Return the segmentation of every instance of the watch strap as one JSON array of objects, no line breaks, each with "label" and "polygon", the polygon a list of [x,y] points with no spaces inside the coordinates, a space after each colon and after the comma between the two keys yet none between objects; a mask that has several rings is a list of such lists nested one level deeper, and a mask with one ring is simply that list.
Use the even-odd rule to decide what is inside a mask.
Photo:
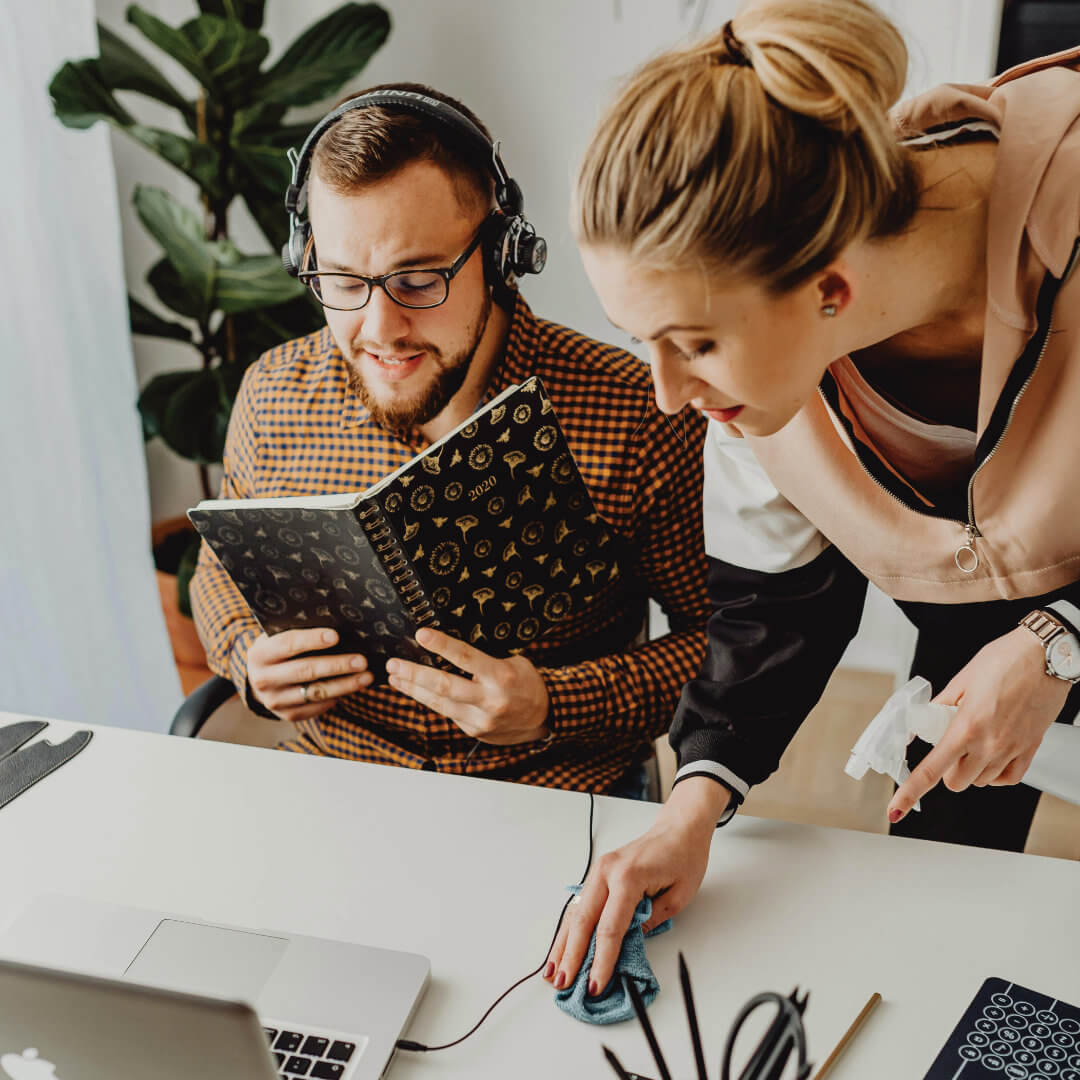
[{"label": "watch strap", "polygon": [[1044,610],[1034,610],[1020,619],[1018,625],[1023,626],[1032,631],[1046,646],[1054,637],[1063,632],[1070,632],[1068,627],[1054,615]]}]

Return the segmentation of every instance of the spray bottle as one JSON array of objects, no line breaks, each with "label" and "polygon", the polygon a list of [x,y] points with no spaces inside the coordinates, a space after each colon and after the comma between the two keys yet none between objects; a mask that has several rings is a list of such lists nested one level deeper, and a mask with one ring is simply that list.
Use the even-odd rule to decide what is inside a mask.
[{"label": "spray bottle", "polygon": [[[910,776],[905,756],[906,747],[914,736],[935,745],[944,734],[958,707],[931,703],[932,690],[929,681],[917,676],[895,692],[857,740],[845,769],[846,774],[860,780],[868,768],[891,777],[899,786]],[[1080,806],[1080,728],[1074,724],[1052,723],[1021,782]]]}]

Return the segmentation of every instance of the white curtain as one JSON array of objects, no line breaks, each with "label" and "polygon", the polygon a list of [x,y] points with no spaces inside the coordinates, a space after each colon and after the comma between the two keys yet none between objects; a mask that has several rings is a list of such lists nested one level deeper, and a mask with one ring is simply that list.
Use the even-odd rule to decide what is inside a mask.
[{"label": "white curtain", "polygon": [[149,546],[149,503],[126,303],[115,179],[106,130],[67,130],[52,115],[46,85],[62,61],[97,55],[93,0],[50,0],[44,4],[4,0],[5,24],[0,40],[0,192],[3,226],[0,268],[0,710],[163,731],[181,696],[158,601]]}]

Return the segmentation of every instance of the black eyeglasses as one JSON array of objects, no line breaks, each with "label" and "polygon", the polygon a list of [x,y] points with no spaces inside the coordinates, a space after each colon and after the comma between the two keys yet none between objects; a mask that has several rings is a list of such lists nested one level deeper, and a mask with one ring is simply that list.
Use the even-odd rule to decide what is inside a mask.
[{"label": "black eyeglasses", "polygon": [[449,267],[426,269],[405,269],[374,277],[350,273],[324,272],[318,270],[302,271],[298,276],[311,290],[323,306],[334,310],[351,311],[362,309],[369,301],[375,287],[381,287],[395,303],[408,308],[421,309],[437,307],[444,303],[449,295],[450,283],[466,264],[480,242],[491,215],[488,216],[475,233],[468,246]]}]

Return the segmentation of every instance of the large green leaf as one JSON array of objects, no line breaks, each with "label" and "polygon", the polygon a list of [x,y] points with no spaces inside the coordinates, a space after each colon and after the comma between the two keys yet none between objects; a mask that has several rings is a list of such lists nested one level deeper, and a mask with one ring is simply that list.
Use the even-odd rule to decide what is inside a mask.
[{"label": "large green leaf", "polygon": [[170,132],[138,124],[114,96],[103,62],[92,59],[62,65],[49,86],[56,115],[66,126],[83,129],[102,119],[122,130],[181,170],[213,197],[221,197],[220,172],[218,154],[212,147]]},{"label": "large green leaf", "polygon": [[[198,216],[178,203],[164,190],[137,184],[133,200],[136,211],[143,224],[164,250],[167,259],[175,269],[184,288],[204,312],[212,311],[217,267],[213,245],[204,238],[204,227]],[[173,308],[184,315],[191,312]]]},{"label": "large green leaf", "polygon": [[219,369],[211,368],[186,372],[176,372],[156,377],[148,386],[143,397],[161,380],[168,378],[170,382],[159,391],[155,388],[155,397],[159,396],[164,405],[157,417],[157,433],[170,448],[181,456],[201,464],[215,463],[221,460],[232,402]]},{"label": "large green leaf", "polygon": [[[243,371],[263,353],[285,342],[305,335],[321,327],[325,322],[321,307],[315,303],[309,292],[302,298],[271,308],[255,309],[229,316],[210,339],[218,354],[225,358],[230,352],[230,342],[235,365]],[[223,364],[223,372],[233,365]]]},{"label": "large green leaf", "polygon": [[178,109],[193,131],[195,113],[191,102],[187,101],[157,69],[139,53],[105,25],[99,22],[98,29],[100,47],[99,70],[104,83],[112,90],[128,90],[135,91]]},{"label": "large green leaf", "polygon": [[164,257],[155,264],[147,274],[146,279],[159,301],[166,307],[180,315],[196,320],[202,324],[208,321],[211,311],[206,297],[202,290],[192,290],[188,288],[168,258]]},{"label": "large green leaf", "polygon": [[148,441],[162,434],[164,415],[173,395],[194,378],[201,374],[201,370],[185,370],[166,373],[153,377],[140,394],[136,404],[142,420],[144,440]]},{"label": "large green leaf", "polygon": [[288,218],[284,206],[284,193],[291,179],[291,168],[284,149],[267,144],[245,144],[233,146],[229,182],[236,190],[242,192],[250,213],[275,251],[279,251],[288,237]]},{"label": "large green leaf", "polygon": [[221,199],[227,194],[223,186],[218,152],[212,146],[163,130],[134,124],[125,129],[131,136],[187,175],[212,199]]},{"label": "large green leaf", "polygon": [[103,119],[124,128],[134,123],[134,119],[115,98],[102,76],[100,64],[95,58],[74,62],[66,62],[55,74],[48,87],[54,110],[59,120],[68,127],[84,129]]},{"label": "large green leaf", "polygon": [[258,82],[253,95],[256,101],[284,103],[291,106],[312,104],[338,90],[346,81],[359,72],[388,36],[390,28],[390,15],[377,3],[347,3],[306,29]]},{"label": "large green leaf", "polygon": [[221,16],[241,22],[248,29],[257,30],[261,29],[263,23],[265,0],[198,0],[198,5],[202,13]]},{"label": "large green leaf", "polygon": [[306,286],[285,272],[280,257],[276,255],[242,256],[232,263],[219,267],[214,296],[216,307],[227,313],[236,313],[270,306],[299,298],[307,291]]},{"label": "large green leaf", "polygon": [[258,71],[269,50],[269,41],[255,30],[249,30],[241,23],[216,15],[201,15],[176,29],[134,4],[127,9],[127,18],[152,42],[175,59],[222,104],[238,105],[247,102],[258,75]]},{"label": "large green leaf", "polygon": [[[229,240],[209,241],[205,239],[199,218],[162,190],[139,185],[136,189],[134,202],[139,218],[165,251],[166,258],[177,274],[175,279],[166,279],[168,288],[179,293],[182,307],[169,306],[182,314],[191,314],[205,323],[213,310],[234,313],[283,303],[303,296],[305,285],[286,274],[277,255],[243,255]],[[155,281],[153,270],[149,281],[160,297],[161,271]]]},{"label": "large green leaf", "polygon": [[248,107],[235,110],[230,137],[233,142],[270,140],[280,129],[288,106],[274,104],[256,103]]},{"label": "large green leaf", "polygon": [[132,333],[191,342],[192,336],[188,328],[178,323],[169,321],[157,315],[135,298],[128,295],[130,321]]}]

